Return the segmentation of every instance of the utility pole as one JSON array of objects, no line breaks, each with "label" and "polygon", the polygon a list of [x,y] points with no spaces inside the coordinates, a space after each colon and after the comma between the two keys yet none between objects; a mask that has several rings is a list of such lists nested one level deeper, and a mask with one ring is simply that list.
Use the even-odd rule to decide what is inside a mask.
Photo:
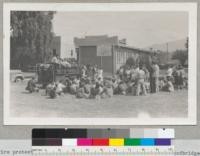
[{"label": "utility pole", "polygon": [[167,63],[169,63],[169,55],[168,46],[169,46],[167,42],[166,46],[167,50]]},{"label": "utility pole", "polygon": [[100,64],[101,68],[103,68],[102,65],[102,56],[100,56]]}]

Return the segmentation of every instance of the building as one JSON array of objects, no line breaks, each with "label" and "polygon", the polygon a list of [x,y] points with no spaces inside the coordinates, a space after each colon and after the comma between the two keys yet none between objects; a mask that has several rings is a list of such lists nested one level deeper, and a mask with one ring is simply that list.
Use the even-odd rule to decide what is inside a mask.
[{"label": "building", "polygon": [[102,35],[104,36],[87,36],[83,38],[74,38],[74,42],[77,54],[77,59],[79,64],[82,65],[88,65],[86,64],[94,65],[96,64],[97,66],[102,68],[106,73],[110,73],[114,74],[120,67],[121,66],[125,64],[127,59],[132,56],[135,60],[139,57],[142,56],[150,56],[151,52],[136,48],[130,47],[126,45],[126,39],[119,40],[117,36],[109,37],[106,35]]}]

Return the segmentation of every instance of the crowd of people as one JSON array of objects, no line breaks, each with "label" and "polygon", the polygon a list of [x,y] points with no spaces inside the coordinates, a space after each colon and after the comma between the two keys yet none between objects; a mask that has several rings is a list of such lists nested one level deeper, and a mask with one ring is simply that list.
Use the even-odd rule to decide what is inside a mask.
[{"label": "crowd of people", "polygon": [[[160,91],[165,91],[172,92],[176,89],[182,89],[187,86],[187,80],[185,72],[181,65],[174,67],[170,65],[164,75],[160,75],[160,68],[156,62],[152,62],[151,66],[141,65],[129,66],[127,65],[121,66],[114,76],[111,78],[107,77],[107,78],[103,76],[103,69],[97,67],[97,65],[91,66],[93,65],[82,66],[81,69],[80,75],[73,77],[69,77],[59,81],[54,82],[54,81],[50,83],[45,86],[46,91],[46,95],[50,97],[50,98],[54,98],[58,97],[67,93],[74,95],[78,98],[92,99],[111,98],[114,94],[129,95],[138,96],[142,95],[146,95],[149,93],[156,93]],[[26,89],[30,91],[30,92],[39,91],[39,87],[37,87],[35,79],[31,79],[28,83]]]}]

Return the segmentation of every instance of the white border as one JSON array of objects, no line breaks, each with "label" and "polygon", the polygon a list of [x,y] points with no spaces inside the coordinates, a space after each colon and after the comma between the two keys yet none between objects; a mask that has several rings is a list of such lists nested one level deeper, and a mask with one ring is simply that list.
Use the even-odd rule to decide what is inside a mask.
[{"label": "white border", "polygon": [[[197,3],[4,3],[3,8],[3,33],[4,38],[3,43],[3,54],[4,76],[3,74],[4,82],[4,124],[7,125],[195,125],[197,122],[197,61],[197,8]],[[189,13],[189,73],[188,106],[188,118],[14,118],[9,116],[10,78],[9,70],[10,54],[10,21],[9,19],[11,10],[26,11],[88,11],[127,11],[185,11]]]}]

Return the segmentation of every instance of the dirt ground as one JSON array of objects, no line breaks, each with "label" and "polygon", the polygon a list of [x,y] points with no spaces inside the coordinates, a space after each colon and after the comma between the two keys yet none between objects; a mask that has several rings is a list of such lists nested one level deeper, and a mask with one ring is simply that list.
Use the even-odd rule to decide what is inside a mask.
[{"label": "dirt ground", "polygon": [[176,91],[172,93],[162,92],[154,94],[150,94],[146,96],[139,96],[139,97],[128,95],[130,96],[116,95],[112,98],[106,99],[102,99],[98,100],[94,99],[77,99],[74,95],[66,94],[55,99],[51,99],[46,96],[44,90],[40,90],[40,93],[35,93],[29,94],[25,89],[27,81],[23,82],[15,83],[11,83],[10,116],[15,117],[67,117],[71,118],[82,117],[96,117],[101,118],[122,117],[138,117],[142,115],[153,117],[187,117],[188,109],[188,91],[186,90]]}]

